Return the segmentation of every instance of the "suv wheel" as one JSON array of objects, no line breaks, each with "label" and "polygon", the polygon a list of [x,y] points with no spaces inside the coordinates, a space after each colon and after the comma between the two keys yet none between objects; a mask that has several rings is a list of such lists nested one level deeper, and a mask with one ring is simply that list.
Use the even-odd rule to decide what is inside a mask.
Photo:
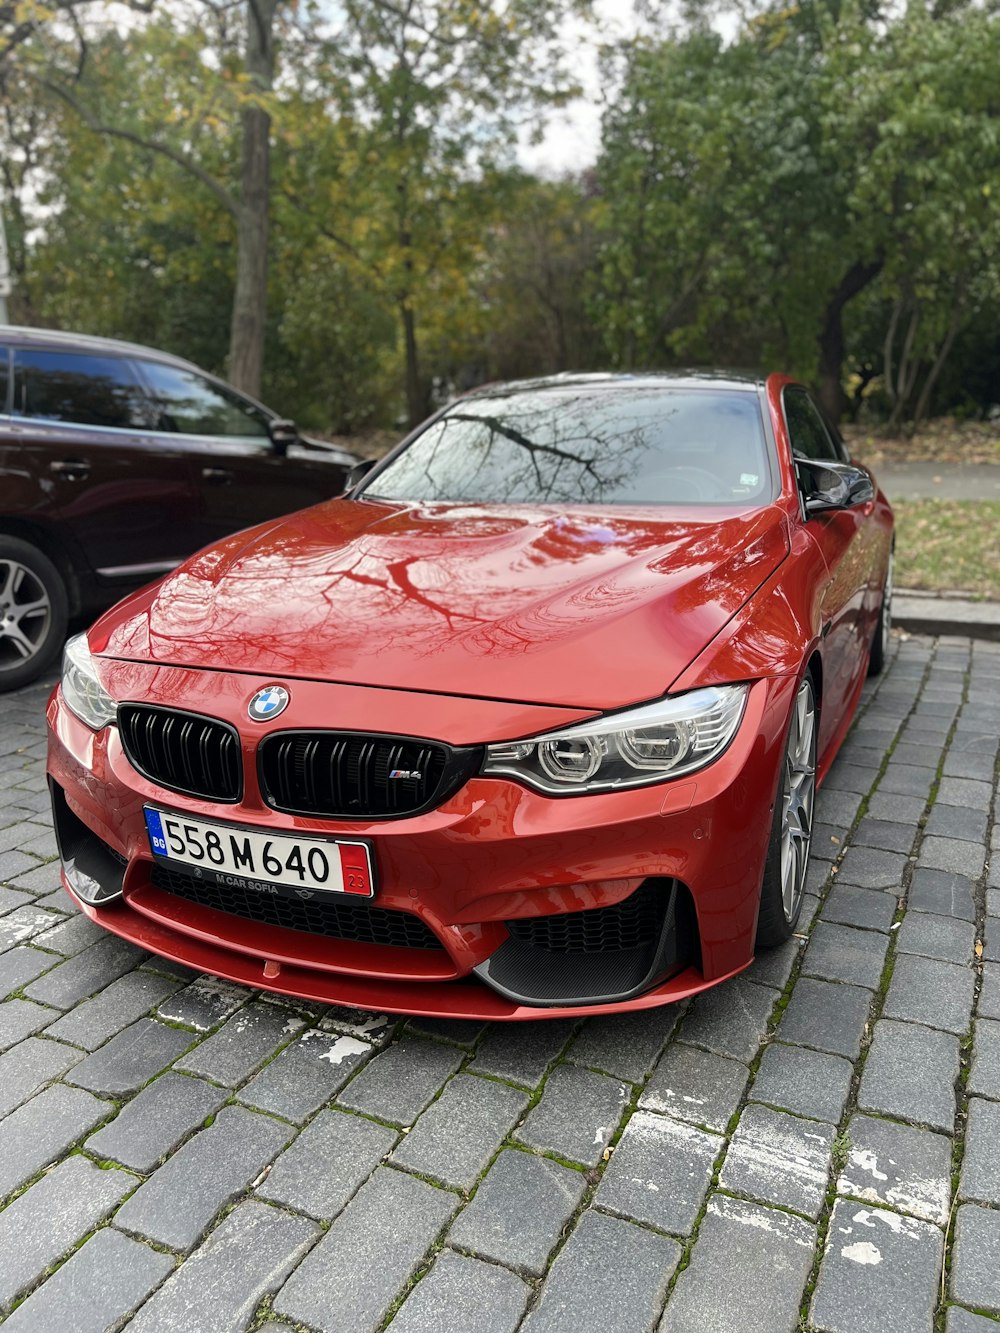
[{"label": "suv wheel", "polygon": [[65,586],[57,569],[45,554],[29,543],[18,538],[0,535],[0,693],[28,683],[44,671],[56,657],[65,639],[67,620],[67,599]]}]

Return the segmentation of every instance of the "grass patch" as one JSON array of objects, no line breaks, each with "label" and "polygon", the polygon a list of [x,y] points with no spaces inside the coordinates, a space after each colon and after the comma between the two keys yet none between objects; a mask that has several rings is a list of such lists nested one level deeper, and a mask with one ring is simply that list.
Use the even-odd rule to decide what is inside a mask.
[{"label": "grass patch", "polygon": [[1000,601],[1000,501],[958,501],[928,499],[893,502],[896,521],[896,581],[898,587],[942,591],[965,591],[978,598]]}]

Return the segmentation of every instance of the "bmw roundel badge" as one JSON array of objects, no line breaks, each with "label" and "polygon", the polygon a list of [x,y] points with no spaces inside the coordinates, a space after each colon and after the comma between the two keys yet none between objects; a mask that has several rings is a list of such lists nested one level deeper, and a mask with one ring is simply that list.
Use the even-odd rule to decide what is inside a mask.
[{"label": "bmw roundel badge", "polygon": [[279,715],[287,707],[290,698],[289,693],[282,685],[270,685],[257,691],[249,701],[247,709],[249,717],[255,721],[262,722],[267,721]]}]

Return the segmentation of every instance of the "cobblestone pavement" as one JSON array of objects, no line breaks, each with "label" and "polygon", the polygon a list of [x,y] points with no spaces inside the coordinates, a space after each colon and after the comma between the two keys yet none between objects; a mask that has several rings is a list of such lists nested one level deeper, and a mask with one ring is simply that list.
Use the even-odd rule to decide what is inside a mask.
[{"label": "cobblestone pavement", "polygon": [[851,1333],[996,1330],[1000,1304],[1000,901],[994,799],[1000,711],[1000,646],[955,639],[896,641],[888,672],[866,692],[862,713],[819,799],[814,860],[800,937],[693,1004],[623,1017],[501,1026],[404,1020],[283,1002],[169,966],[94,928],[59,890],[43,775],[42,686],[4,697],[0,742],[0,1196],[0,1310],[11,1333],[128,1327],[136,1333],[217,1333],[240,1329],[415,1333],[594,1333],[823,1330]]}]

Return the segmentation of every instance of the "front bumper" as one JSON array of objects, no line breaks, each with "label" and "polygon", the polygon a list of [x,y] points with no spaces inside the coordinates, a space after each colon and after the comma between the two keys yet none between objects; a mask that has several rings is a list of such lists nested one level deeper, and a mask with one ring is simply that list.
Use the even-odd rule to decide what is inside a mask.
[{"label": "front bumper", "polygon": [[[155,953],[234,981],[306,999],[409,1014],[494,1019],[595,1013],[647,1007],[685,998],[742,970],[752,959],[759,889],[772,815],[780,754],[795,681],[784,677],[753,684],[740,730],[724,756],[700,773],[658,786],[582,797],[548,798],[504,779],[475,777],[443,805],[422,815],[369,823],[282,814],[265,805],[255,783],[254,748],[267,727],[248,728],[242,711],[245,699],[267,681],[211,673],[211,702],[205,699],[206,673],[104,661],[101,680],[113,695],[171,706],[201,695],[200,710],[234,723],[241,733],[247,786],[239,805],[219,805],[165,791],[131,768],[114,726],[95,734],[66,709],[57,688],[49,701],[49,768],[66,886],[89,916],[106,928]],[[332,937],[237,914],[174,881],[168,886],[150,851],[142,812],[145,802],[194,816],[276,832],[367,838],[375,851],[378,910],[415,917],[432,933],[434,948],[413,948]],[[500,715],[512,736],[557,723],[546,710],[430,696],[315,684],[293,689],[302,717],[287,711],[280,724],[308,726],[332,718],[366,730],[384,714],[383,729],[416,730],[457,745],[497,735]],[[601,914],[627,913],[642,894],[659,923],[657,939],[642,953],[612,958],[591,942],[589,955],[537,947],[547,918],[595,922]]]}]

